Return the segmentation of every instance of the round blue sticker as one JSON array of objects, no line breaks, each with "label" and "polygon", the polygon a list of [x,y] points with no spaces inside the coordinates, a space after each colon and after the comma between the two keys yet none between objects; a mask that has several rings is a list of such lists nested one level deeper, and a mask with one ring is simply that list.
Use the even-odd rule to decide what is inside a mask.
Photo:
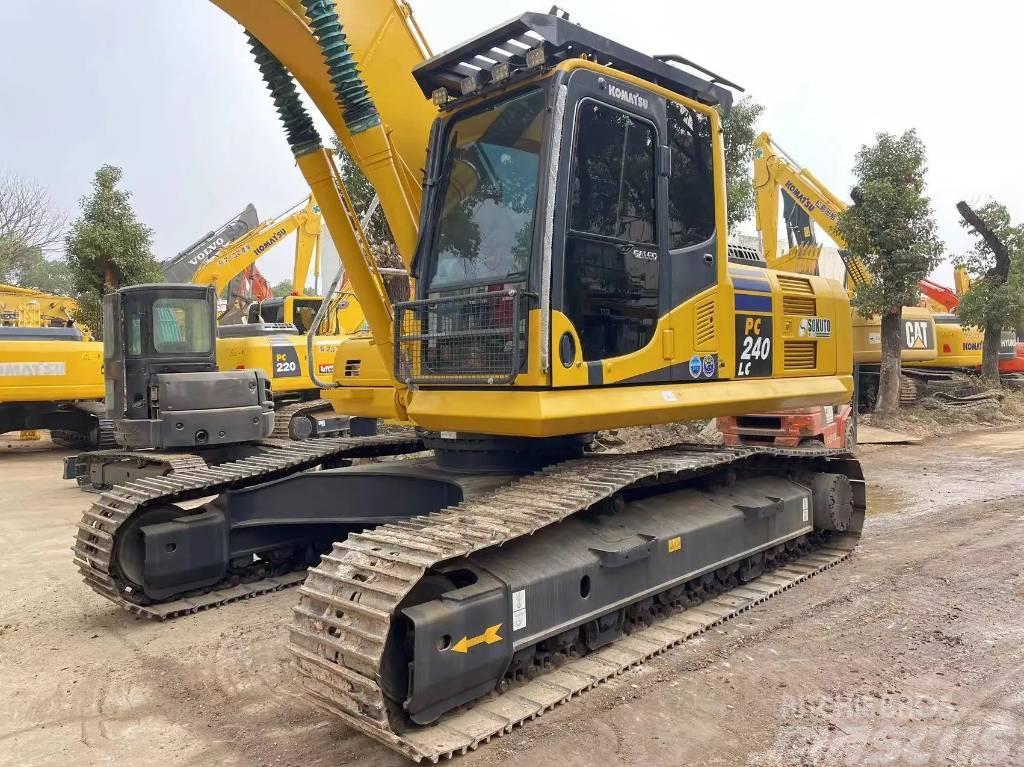
[{"label": "round blue sticker", "polygon": [[689,362],[689,371],[692,378],[698,378],[701,376],[702,366],[702,361],[700,356],[694,355]]},{"label": "round blue sticker", "polygon": [[705,377],[712,378],[715,374],[717,365],[715,357],[712,355],[706,355],[703,359],[703,374]]}]

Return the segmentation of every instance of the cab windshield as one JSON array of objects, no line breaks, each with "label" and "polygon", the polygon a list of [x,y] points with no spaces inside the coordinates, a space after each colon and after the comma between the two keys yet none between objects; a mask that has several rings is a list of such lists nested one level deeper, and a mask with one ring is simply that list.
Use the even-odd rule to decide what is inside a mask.
[{"label": "cab windshield", "polygon": [[524,279],[528,268],[536,201],[545,98],[542,91],[534,90],[495,104],[486,110],[454,120],[445,136],[446,154],[438,187],[443,195],[434,236],[426,284],[432,289],[462,283],[497,282]]},{"label": "cab windshield", "polygon": [[[209,354],[212,348],[211,322],[208,302],[201,298],[159,298],[154,302],[152,335],[153,349],[158,354]],[[141,345],[138,341],[139,324],[133,321],[129,326],[129,354],[141,353]]]}]

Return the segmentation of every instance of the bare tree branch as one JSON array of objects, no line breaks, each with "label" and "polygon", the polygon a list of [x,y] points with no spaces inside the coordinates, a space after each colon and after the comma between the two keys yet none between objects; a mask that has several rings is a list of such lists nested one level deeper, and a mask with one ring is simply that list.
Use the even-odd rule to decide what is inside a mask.
[{"label": "bare tree branch", "polygon": [[45,189],[37,183],[12,174],[0,175],[0,277],[10,279],[19,269],[27,255],[32,252],[45,252],[62,242],[67,216],[55,208]]},{"label": "bare tree branch", "polygon": [[1004,284],[1008,278],[1011,264],[1009,250],[1005,243],[999,238],[979,215],[964,201],[959,201],[956,207],[963,219],[980,235],[991,250],[995,259],[995,266],[988,273],[999,278],[999,284]]}]

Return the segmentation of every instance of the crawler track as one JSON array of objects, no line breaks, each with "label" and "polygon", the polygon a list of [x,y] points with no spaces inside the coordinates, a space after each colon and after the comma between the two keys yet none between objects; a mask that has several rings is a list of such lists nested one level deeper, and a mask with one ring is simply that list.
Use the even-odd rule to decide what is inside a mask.
[{"label": "crawler track", "polygon": [[[472,749],[633,666],[845,559],[857,543],[864,512],[863,481],[857,461],[823,451],[678,446],[635,454],[601,454],[556,465],[485,495],[431,515],[382,526],[348,537],[308,573],[290,629],[290,648],[296,656],[300,684],[315,704],[341,718],[346,723],[413,760],[434,762]],[[774,471],[799,468],[802,462],[827,466],[829,471],[846,474],[854,483],[855,517],[849,534],[814,537],[822,547],[816,552],[611,645],[495,697],[448,715],[429,727],[406,727],[380,687],[384,650],[394,616],[403,600],[432,566],[534,534],[631,486],[668,484],[740,466]]]},{"label": "crawler track", "polygon": [[57,446],[76,448],[88,448],[92,450],[103,450],[117,447],[113,427],[113,422],[105,418],[99,418],[97,423],[95,440],[90,434],[75,431],[63,430],[51,430],[51,439]]},{"label": "crawler track", "polygon": [[290,429],[292,419],[298,416],[302,416],[321,410],[333,412],[331,403],[323,399],[316,399],[284,405],[275,409],[275,416],[274,429],[270,438],[275,439],[288,440],[292,439]]},{"label": "crawler track", "polygon": [[223,582],[203,591],[158,604],[144,604],[121,581],[112,560],[119,528],[135,514],[160,504],[172,504],[218,494],[226,490],[247,487],[309,469],[325,462],[414,452],[423,449],[420,440],[410,434],[374,437],[321,439],[305,442],[265,442],[265,450],[248,458],[215,466],[187,467],[163,477],[146,477],[103,491],[84,513],[73,545],[74,561],[89,586],[99,594],[133,613],[162,620],[293,585],[304,578],[304,573],[274,572],[257,568],[237,582]]}]

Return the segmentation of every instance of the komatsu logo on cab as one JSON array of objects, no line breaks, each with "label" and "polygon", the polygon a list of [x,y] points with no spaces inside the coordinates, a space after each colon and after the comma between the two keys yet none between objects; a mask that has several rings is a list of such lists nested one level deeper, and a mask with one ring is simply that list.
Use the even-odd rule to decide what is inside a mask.
[{"label": "komatsu logo on cab", "polygon": [[647,98],[636,92],[626,90],[614,84],[609,84],[608,89],[609,95],[633,106],[645,110],[649,108],[649,102]]}]

